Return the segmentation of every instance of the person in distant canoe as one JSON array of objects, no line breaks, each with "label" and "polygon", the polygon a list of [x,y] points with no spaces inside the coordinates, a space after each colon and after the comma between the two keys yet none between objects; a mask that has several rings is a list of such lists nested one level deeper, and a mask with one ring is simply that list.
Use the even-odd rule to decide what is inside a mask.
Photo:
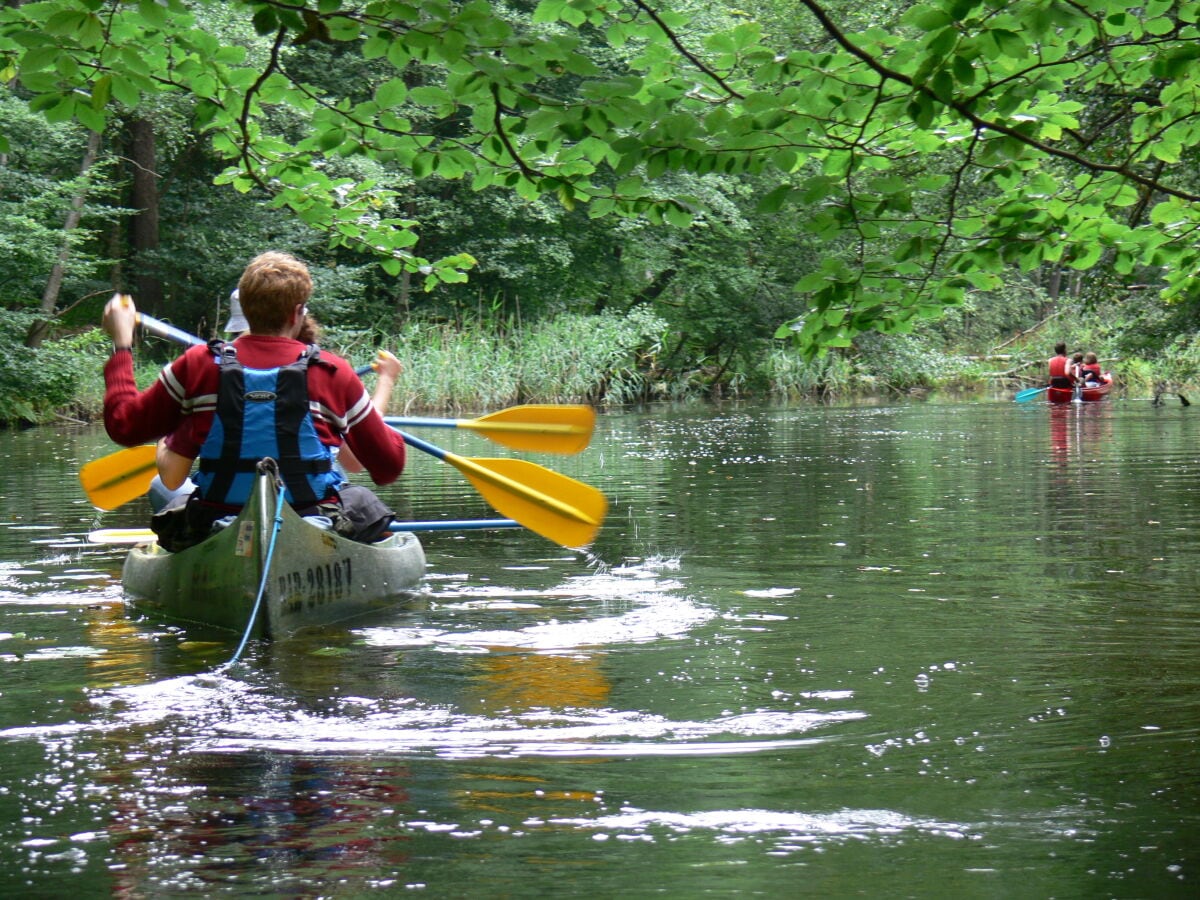
[{"label": "person in distant canoe", "polygon": [[1061,342],[1055,345],[1055,355],[1048,361],[1049,373],[1049,386],[1055,388],[1072,388],[1075,382],[1070,371],[1070,361],[1067,355],[1066,344]]},{"label": "person in distant canoe", "polygon": [[166,550],[180,549],[202,539],[215,521],[237,512],[248,498],[256,462],[266,455],[278,460],[288,501],[302,514],[328,516],[340,534],[365,542],[378,540],[395,514],[367,488],[346,483],[332,465],[337,447],[348,446],[377,485],[389,484],[402,474],[406,448],[398,433],[386,425],[351,366],[344,359],[298,339],[305,329],[312,284],[307,267],[292,255],[271,250],[255,258],[244,271],[238,285],[239,300],[249,331],[235,340],[194,346],[166,367],[151,388],[139,393],[134,380],[131,347],[137,312],[132,303],[116,296],[107,304],[101,324],[114,341],[114,351],[105,368],[104,420],[112,440],[127,447],[164,437],[158,456],[160,478],[169,490],[185,481],[195,458],[200,461],[195,490],[155,516],[153,526]]},{"label": "person in distant canoe", "polygon": [[1082,379],[1081,371],[1084,363],[1084,352],[1077,352],[1072,355],[1071,362],[1069,366],[1069,373],[1074,381],[1077,383]]},{"label": "person in distant canoe", "polygon": [[1079,377],[1087,384],[1098,384],[1103,382],[1103,374],[1096,354],[1090,352],[1084,355],[1083,361],[1079,371]]}]

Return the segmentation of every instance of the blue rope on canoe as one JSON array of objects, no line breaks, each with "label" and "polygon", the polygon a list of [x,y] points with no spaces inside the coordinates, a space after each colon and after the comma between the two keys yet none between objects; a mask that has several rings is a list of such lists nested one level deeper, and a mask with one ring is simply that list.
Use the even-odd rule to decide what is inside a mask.
[{"label": "blue rope on canoe", "polygon": [[277,502],[274,516],[272,532],[266,551],[263,565],[262,576],[253,607],[245,630],[239,645],[231,658],[219,671],[223,671],[234,665],[239,659],[249,639],[260,608],[262,599],[268,582],[271,562],[279,533],[280,534],[283,521],[282,510],[285,494],[281,487],[277,492]]}]

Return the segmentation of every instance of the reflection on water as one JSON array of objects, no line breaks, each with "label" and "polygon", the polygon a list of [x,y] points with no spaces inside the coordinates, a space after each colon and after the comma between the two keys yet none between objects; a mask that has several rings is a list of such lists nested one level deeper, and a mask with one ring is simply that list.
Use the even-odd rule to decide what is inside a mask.
[{"label": "reflection on water", "polygon": [[[0,479],[0,748],[1,885],[39,894],[70,881],[86,894],[139,897],[181,893],[335,897],[420,890],[441,895],[794,893],[801,868],[805,892],[838,897],[877,891],[916,896],[1187,896],[1196,877],[1199,646],[1193,545],[1200,483],[1192,410],[1111,403],[1055,407],[1002,403],[967,406],[698,410],[608,416],[591,452],[548,465],[605,488],[613,513],[591,555],[561,551],[532,536],[504,532],[426,538],[431,567],[421,602],[373,620],[275,645],[256,645],[228,672],[232,638],[128,617],[117,581],[123,550],[84,544],[88,529],[144,525],[138,508],[98,516],[71,483],[79,462],[111,449],[93,431],[0,435],[12,464]],[[455,473],[414,462],[395,504],[420,519],[450,508],[487,515]],[[32,483],[39,499],[17,504]]]}]

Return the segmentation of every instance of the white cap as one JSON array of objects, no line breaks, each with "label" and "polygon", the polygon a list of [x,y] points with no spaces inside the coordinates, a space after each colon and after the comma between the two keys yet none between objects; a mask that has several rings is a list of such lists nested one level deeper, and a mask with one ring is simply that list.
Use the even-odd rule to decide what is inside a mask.
[{"label": "white cap", "polygon": [[236,288],[230,295],[230,319],[226,324],[224,330],[230,333],[239,333],[249,330],[249,325],[243,314],[240,303],[239,292]]}]

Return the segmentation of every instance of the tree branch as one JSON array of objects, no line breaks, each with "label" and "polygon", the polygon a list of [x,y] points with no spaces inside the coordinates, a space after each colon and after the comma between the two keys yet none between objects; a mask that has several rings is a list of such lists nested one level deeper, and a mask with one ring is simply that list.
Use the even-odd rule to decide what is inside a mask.
[{"label": "tree branch", "polygon": [[730,96],[742,100],[744,96],[737,91],[720,76],[694,54],[688,50],[676,34],[663,20],[659,14],[648,6],[644,0],[634,0],[634,5],[648,16],[662,31],[679,53],[698,69],[704,73],[723,89]]},{"label": "tree branch", "polygon": [[941,99],[931,88],[916,84],[911,77],[888,67],[850,39],[833,21],[825,10],[814,0],[799,0],[810,11],[835,42],[881,77],[904,85],[927,96],[936,102],[953,110],[976,128],[989,130],[1009,137],[1051,156],[1071,162],[1090,171],[1116,174],[1138,185],[1190,202],[1200,202],[1200,194],[1162,184],[1149,177],[1132,170],[1126,164],[1108,164],[1088,159],[1076,153],[1052,145],[1024,133],[1018,129],[980,116],[971,110],[969,102]]}]

